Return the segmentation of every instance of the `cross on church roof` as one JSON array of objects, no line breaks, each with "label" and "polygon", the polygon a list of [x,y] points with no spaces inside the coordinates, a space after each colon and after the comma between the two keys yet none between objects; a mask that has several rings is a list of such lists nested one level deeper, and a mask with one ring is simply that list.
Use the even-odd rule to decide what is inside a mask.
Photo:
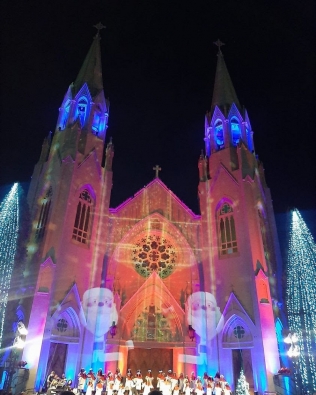
[{"label": "cross on church roof", "polygon": [[153,170],[155,170],[155,177],[158,178],[159,178],[159,171],[161,171],[162,170],[160,166],[158,165],[157,165],[153,167]]},{"label": "cross on church roof", "polygon": [[218,52],[221,53],[221,46],[225,45],[226,44],[220,41],[222,40],[218,39],[216,40],[218,41],[213,42],[218,48]]},{"label": "cross on church roof", "polygon": [[101,30],[107,27],[105,26],[100,22],[95,25],[92,26],[95,27],[97,30],[97,37],[101,36],[100,35],[100,30]]}]

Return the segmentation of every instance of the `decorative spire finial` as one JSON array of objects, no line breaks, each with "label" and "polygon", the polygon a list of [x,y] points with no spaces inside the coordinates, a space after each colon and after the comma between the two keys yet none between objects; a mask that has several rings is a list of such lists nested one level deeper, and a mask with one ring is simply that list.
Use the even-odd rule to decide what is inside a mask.
[{"label": "decorative spire finial", "polygon": [[218,53],[222,54],[221,50],[221,46],[225,45],[225,43],[223,43],[220,39],[216,39],[218,40],[212,43],[215,44],[218,48]]},{"label": "decorative spire finial", "polygon": [[96,37],[100,37],[100,30],[104,29],[105,28],[107,27],[105,26],[100,22],[95,25],[92,26],[94,27],[98,30],[97,31]]},{"label": "decorative spire finial", "polygon": [[155,165],[157,166],[153,167],[153,170],[155,170],[155,177],[158,178],[159,178],[159,171],[161,171],[162,170],[160,166],[159,165]]}]

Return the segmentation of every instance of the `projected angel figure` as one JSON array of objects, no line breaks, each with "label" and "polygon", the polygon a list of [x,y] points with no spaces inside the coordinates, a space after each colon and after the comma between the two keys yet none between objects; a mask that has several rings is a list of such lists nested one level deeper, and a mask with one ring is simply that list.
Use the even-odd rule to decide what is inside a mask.
[{"label": "projected angel figure", "polygon": [[[216,336],[218,323],[220,322],[221,316],[220,310],[218,306],[215,298],[212,294],[208,292],[204,292],[200,291],[194,293],[188,297],[186,305],[186,312],[187,324],[193,326],[196,332],[200,338],[200,344],[206,344],[207,339],[209,341]],[[221,327],[218,331],[219,331],[223,328]]]},{"label": "projected angel figure", "polygon": [[187,324],[192,326],[199,337],[200,338],[198,352],[199,356],[182,355],[181,359],[184,361],[202,365],[207,359],[207,350],[209,342],[222,330],[224,322],[215,298],[213,294],[209,292],[200,291],[194,293],[189,296],[186,302],[186,316]]},{"label": "projected angel figure", "polygon": [[[118,314],[112,291],[106,288],[98,288],[90,288],[84,293],[82,301],[82,306],[86,321],[85,325],[87,330],[93,334],[94,334],[94,360],[104,361],[105,355],[104,353],[105,343],[104,337],[114,322],[116,324],[118,320]],[[118,359],[118,355],[113,356],[107,355],[107,361],[110,358],[116,360]]]}]

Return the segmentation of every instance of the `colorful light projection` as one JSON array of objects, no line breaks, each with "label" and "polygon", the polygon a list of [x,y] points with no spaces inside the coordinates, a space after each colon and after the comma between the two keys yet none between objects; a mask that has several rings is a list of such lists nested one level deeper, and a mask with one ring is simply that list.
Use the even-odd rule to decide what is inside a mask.
[{"label": "colorful light projection", "polygon": [[[82,304],[85,318],[85,322],[81,323],[94,335],[93,356],[93,362],[104,362],[106,357],[104,352],[105,346],[105,334],[109,331],[111,327],[117,323],[118,319],[118,313],[113,294],[111,290],[104,288],[93,288],[86,291],[83,296]],[[120,355],[116,355],[113,360],[118,360]]]},{"label": "colorful light projection", "polygon": [[[302,386],[305,390],[316,391],[316,336],[315,332],[316,324],[316,311],[315,307],[316,293],[315,279],[316,277],[316,246],[312,236],[309,230],[297,209],[293,209],[292,214],[287,269],[287,304],[289,327],[290,331],[298,336],[298,346],[301,353],[296,358],[298,371],[296,376],[297,386]],[[300,382],[297,381],[300,377]]]},{"label": "colorful light projection", "polygon": [[0,206],[0,346],[2,341],[5,313],[8,297],[8,292],[10,287],[11,279],[14,263],[19,226],[19,184],[15,182],[10,191],[6,196]]}]

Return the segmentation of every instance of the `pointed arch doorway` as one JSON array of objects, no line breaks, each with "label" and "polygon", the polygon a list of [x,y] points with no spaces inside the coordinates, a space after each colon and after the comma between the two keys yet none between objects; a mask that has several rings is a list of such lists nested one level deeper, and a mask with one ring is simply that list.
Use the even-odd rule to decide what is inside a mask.
[{"label": "pointed arch doorway", "polygon": [[127,367],[131,369],[134,374],[139,368],[141,370],[143,377],[147,374],[148,369],[152,370],[152,374],[155,379],[153,383],[156,388],[156,378],[160,369],[166,372],[170,369],[173,369],[173,348],[135,348],[128,351]]}]

